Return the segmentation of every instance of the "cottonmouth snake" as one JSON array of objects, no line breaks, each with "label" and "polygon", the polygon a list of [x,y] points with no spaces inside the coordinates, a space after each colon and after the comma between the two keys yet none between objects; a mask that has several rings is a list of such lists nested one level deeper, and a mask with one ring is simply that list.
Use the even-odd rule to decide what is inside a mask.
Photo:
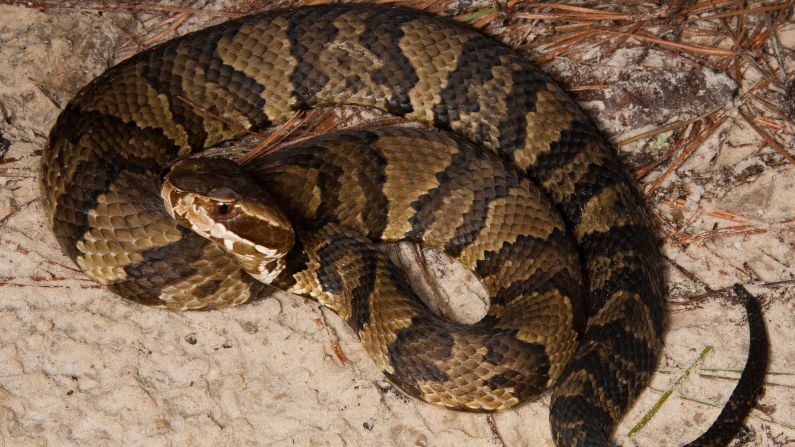
[{"label": "cottonmouth snake", "polygon": [[[614,426],[647,382],[658,360],[664,323],[664,284],[654,228],[642,198],[606,143],[579,108],[543,73],[509,48],[466,27],[422,12],[382,6],[328,5],[247,16],[171,40],[117,64],[80,91],[59,116],[42,156],[43,201],[60,245],[88,275],[123,297],[144,304],[175,309],[201,309],[241,304],[265,293],[264,281],[318,299],[348,321],[379,368],[405,392],[433,403],[464,410],[498,410],[531,399],[555,382],[549,412],[556,445],[607,445]],[[254,161],[243,170],[227,161],[182,161],[171,170],[162,195],[184,203],[163,208],[160,173],[175,160],[259,128],[282,123],[298,110],[342,104],[369,106],[443,130],[370,129],[311,140]],[[403,276],[373,245],[373,241],[415,240],[445,252],[474,271],[491,295],[490,313],[475,325],[442,321],[419,305]],[[222,223],[208,222],[207,240],[185,227],[195,227],[180,211],[199,219],[222,218]],[[703,444],[729,442],[735,426]],[[247,202],[241,193],[256,188],[266,191]],[[745,415],[727,414],[722,421],[741,422]],[[246,210],[267,218],[256,222],[246,219]],[[735,400],[753,400],[747,391]]]}]

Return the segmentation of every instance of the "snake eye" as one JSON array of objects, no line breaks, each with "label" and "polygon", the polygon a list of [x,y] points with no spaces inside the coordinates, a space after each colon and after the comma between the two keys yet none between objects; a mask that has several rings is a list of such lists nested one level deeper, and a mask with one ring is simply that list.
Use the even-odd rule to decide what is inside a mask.
[{"label": "snake eye", "polygon": [[232,209],[232,204],[228,203],[218,203],[214,205],[213,209],[213,213],[220,216],[226,215],[230,213]]}]

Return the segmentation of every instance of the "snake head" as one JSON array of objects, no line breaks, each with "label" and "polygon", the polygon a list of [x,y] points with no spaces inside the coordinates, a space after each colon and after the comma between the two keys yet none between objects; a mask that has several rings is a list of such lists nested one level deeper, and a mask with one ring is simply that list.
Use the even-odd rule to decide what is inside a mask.
[{"label": "snake head", "polygon": [[288,218],[269,198],[266,192],[234,162],[219,158],[191,158],[178,161],[164,171],[161,192],[166,211],[181,225],[192,230],[199,235],[216,243],[233,256],[247,272],[262,282],[270,283],[283,269],[282,257],[291,250],[294,240],[294,231]]}]

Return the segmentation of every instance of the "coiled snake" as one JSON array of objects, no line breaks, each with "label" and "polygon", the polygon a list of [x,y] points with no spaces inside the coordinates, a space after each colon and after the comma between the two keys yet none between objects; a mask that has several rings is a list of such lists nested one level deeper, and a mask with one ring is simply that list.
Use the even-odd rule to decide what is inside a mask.
[{"label": "coiled snake", "polygon": [[[319,300],[347,320],[378,367],[405,392],[433,403],[462,410],[500,410],[533,398],[554,383],[550,418],[556,445],[606,445],[616,423],[647,382],[658,360],[664,323],[664,281],[652,223],[640,195],[601,136],[575,104],[547,76],[509,48],[462,25],[417,11],[381,6],[328,5],[251,15],[171,40],[117,64],[80,91],[59,116],[42,157],[44,203],[60,245],[87,274],[121,296],[140,303],[175,309],[199,309],[237,305],[263,294],[266,282]],[[285,122],[297,110],[341,104],[369,106],[443,130],[386,128],[352,131],[314,139],[260,158],[244,168],[219,158],[173,161],[242,135],[246,131]],[[419,304],[403,275],[374,245],[373,241],[413,240],[445,252],[475,272],[491,295],[491,309],[481,321],[470,326],[439,319]]]}]

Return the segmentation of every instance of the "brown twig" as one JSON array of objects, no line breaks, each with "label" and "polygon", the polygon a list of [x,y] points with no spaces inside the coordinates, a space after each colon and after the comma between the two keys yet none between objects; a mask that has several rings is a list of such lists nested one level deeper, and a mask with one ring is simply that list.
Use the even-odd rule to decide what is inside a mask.
[{"label": "brown twig", "polygon": [[267,139],[268,135],[248,129],[239,124],[222,117],[208,110],[192,100],[183,96],[179,95],[175,98],[185,103],[201,114],[205,115],[225,124],[231,128],[238,129],[247,134],[256,136]]},{"label": "brown twig", "polygon": [[792,2],[789,1],[783,4],[741,9],[735,9],[735,10],[722,13],[718,13],[713,15],[696,17],[692,19],[693,21],[698,20],[710,20],[738,16],[745,16],[745,15],[776,11],[783,9],[792,8],[793,6]]},{"label": "brown twig", "polygon": [[182,12],[176,16],[162,21],[158,26],[170,25],[163,30],[143,42],[143,46],[146,47],[150,46],[167,36],[171,33],[175,31],[190,17],[190,13]]},{"label": "brown twig", "polygon": [[273,133],[268,136],[251,151],[236,160],[239,164],[244,165],[250,162],[258,157],[272,152],[276,150],[276,144],[282,141],[293,134],[300,124],[305,119],[307,114],[302,110],[293,114],[291,118],[276,129]]},{"label": "brown twig", "polygon": [[714,119],[716,120],[706,126],[706,128],[688,143],[675,160],[667,167],[663,173],[656,178],[646,189],[646,194],[651,195],[667,176],[680,166],[696,149],[721,126],[728,116],[724,114]]},{"label": "brown twig", "polygon": [[632,33],[606,29],[604,28],[594,28],[597,32],[630,37],[656,44],[679,49],[697,54],[708,56],[712,56],[729,57],[738,54],[734,51],[718,48],[704,46],[693,44],[686,44],[667,40],[656,37],[643,32],[638,32]]},{"label": "brown twig", "polygon": [[113,10],[122,10],[142,12],[156,12],[183,13],[231,18],[235,18],[240,17],[245,14],[223,11],[211,10],[204,8],[192,8],[164,5],[153,3],[145,3],[133,2],[129,3],[115,2],[105,2],[89,4],[77,2],[35,1],[22,1],[18,3],[30,8],[43,9],[74,9],[106,11]]},{"label": "brown twig", "polygon": [[783,156],[789,163],[795,165],[795,157],[788,152],[784,146],[774,139],[763,129],[758,125],[756,123],[753,117],[741,107],[738,111],[743,118],[760,136],[763,140],[777,152]]}]

